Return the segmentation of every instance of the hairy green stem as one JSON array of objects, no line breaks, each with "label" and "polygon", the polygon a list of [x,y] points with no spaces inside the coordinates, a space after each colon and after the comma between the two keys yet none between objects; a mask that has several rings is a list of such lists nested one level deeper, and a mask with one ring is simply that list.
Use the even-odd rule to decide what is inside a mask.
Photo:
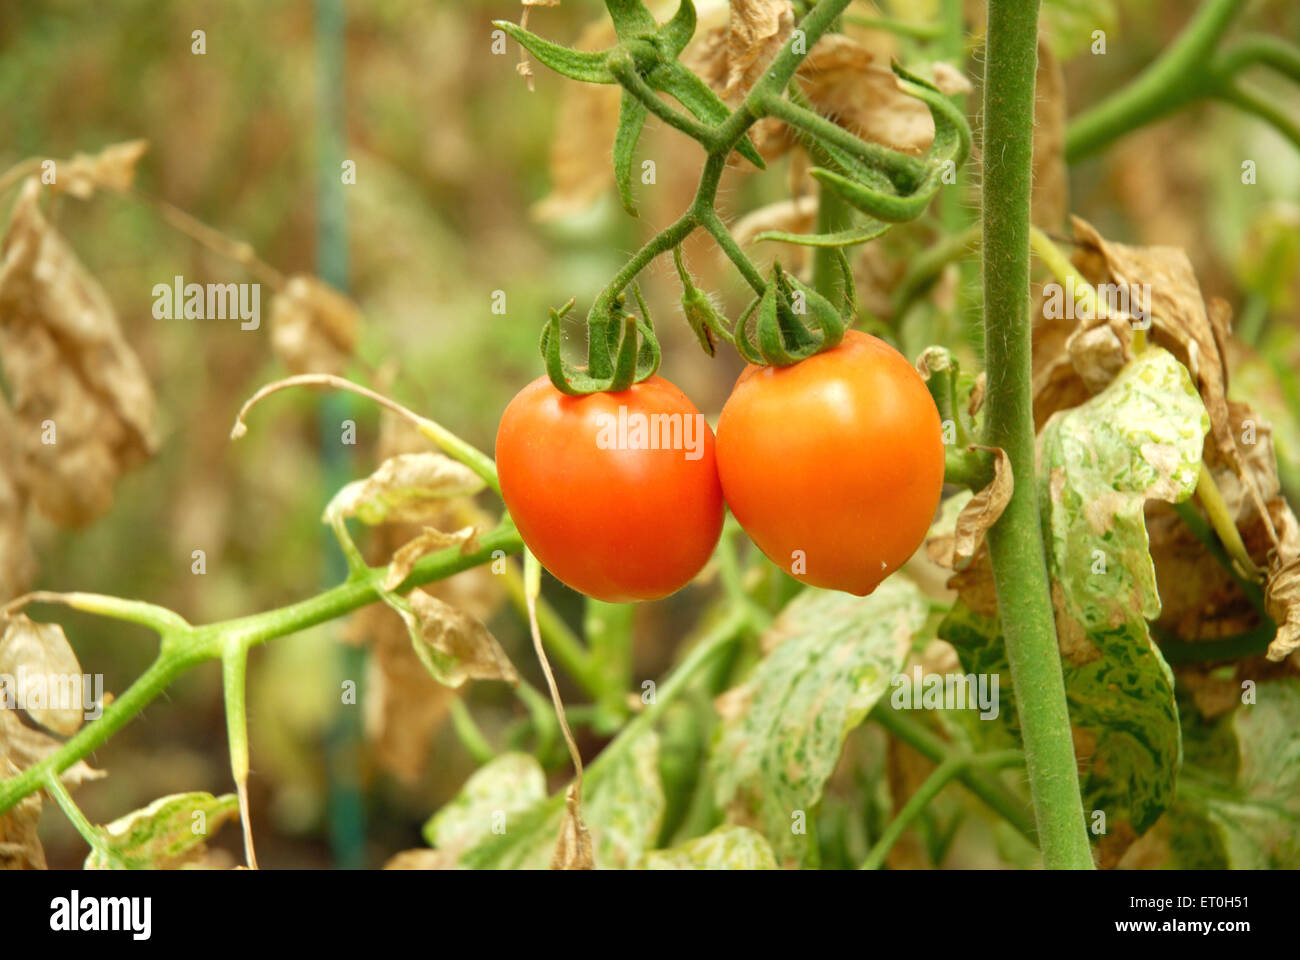
[{"label": "hairy green stem", "polygon": [[987,534],[999,609],[1016,696],[1043,862],[1047,868],[1093,868],[1093,862],[1087,838],[1037,505],[1031,379],[1031,328],[1029,320],[1030,204],[1035,89],[1038,0],[990,0],[984,92],[985,143],[999,145],[983,154],[984,227],[983,242],[987,391],[985,407],[986,445],[1002,448],[1008,454],[1015,478],[1014,489],[1004,513]]}]

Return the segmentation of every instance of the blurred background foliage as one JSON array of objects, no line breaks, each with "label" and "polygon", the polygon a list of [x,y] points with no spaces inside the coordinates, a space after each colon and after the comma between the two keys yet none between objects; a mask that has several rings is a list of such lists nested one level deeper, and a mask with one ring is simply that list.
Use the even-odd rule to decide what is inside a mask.
[{"label": "blurred background foliage", "polygon": [[[365,313],[353,376],[379,386],[488,451],[506,400],[542,370],[535,345],[547,309],[575,296],[584,307],[634,248],[687,203],[699,171],[699,149],[652,120],[640,152],[658,163],[656,185],[636,185],[642,220],[626,217],[611,190],[547,223],[530,214],[553,187],[548,162],[560,144],[608,164],[610,144],[563,107],[574,85],[537,66],[535,93],[516,74],[517,47],[492,55],[490,19],[519,16],[511,0],[371,0],[346,4],[346,158],[356,162],[356,184],[345,187],[351,292]],[[253,277],[175,230],[135,196],[105,193],[89,201],[56,197],[52,219],[108,293],[157,393],[162,441],[156,457],[118,482],[112,511],[84,529],[61,529],[31,513],[41,589],[93,591],[149,599],[200,623],[282,605],[319,590],[331,545],[319,515],[331,492],[322,476],[318,396],[292,393],[261,410],[241,444],[227,438],[238,404],[259,385],[288,372],[269,346],[267,291],[260,331],[240,331],[237,321],[154,319],[151,288],[158,282],[247,282]],[[284,274],[316,272],[317,138],[315,8],[309,0],[39,0],[0,4],[0,170],[31,156],[65,157],[136,137],[150,141],[135,184],[251,247]],[[1278,455],[1293,504],[1300,486],[1300,269],[1300,156],[1271,128],[1219,104],[1204,102],[1126,138],[1070,170],[1071,209],[1123,242],[1185,247],[1207,295],[1224,296],[1251,325],[1257,350],[1235,385],[1276,418]],[[279,640],[253,654],[249,702],[254,820],[261,860],[278,866],[377,865],[398,849],[418,845],[422,821],[458,789],[474,765],[444,721],[452,693],[418,686],[411,729],[390,722],[381,751],[358,744],[368,808],[365,835],[330,839],[325,741],[338,710],[335,645],[345,634],[390,629],[362,619]],[[188,675],[91,759],[112,776],[83,788],[78,799],[92,822],[106,822],[167,792],[230,789],[218,667],[212,663]],[[1168,44],[1195,6],[1185,0],[1047,0],[1044,19],[1065,70],[1067,107],[1072,114],[1121,86]],[[741,366],[730,350],[711,361],[698,350],[675,305],[680,292],[666,257],[652,266],[643,284],[662,333],[665,372],[712,418]],[[145,632],[71,613],[62,618],[86,671],[105,673],[105,689],[120,692],[153,656]],[[960,292],[956,272],[902,317],[880,317],[907,353],[952,334],[976,344],[979,334],[955,328],[956,304],[978,296],[977,270]],[[662,672],[709,582],[637,612],[637,676]],[[898,227],[859,265],[883,289],[943,233],[935,220]],[[789,197],[791,156],[760,176],[730,171],[720,196],[728,219]],[[519,666],[540,686],[518,615],[469,573],[457,591],[485,590],[477,608]],[[744,303],[740,280],[698,236],[686,248],[693,271],[733,317]],[[534,9],[530,27],[567,43],[605,15],[598,0],[567,0],[559,9]],[[482,727],[494,736],[522,714],[516,701],[490,683],[469,692]],[[1259,0],[1242,19],[1260,31],[1300,37],[1300,7],[1288,0]],[[53,811],[41,824],[50,866],[79,866],[85,845]],[[380,419],[360,405],[352,474],[367,474],[380,456]],[[923,23],[938,18],[939,0],[880,1],[875,12]],[[921,40],[871,32],[872,50],[929,60]],[[574,595],[550,582],[547,594],[576,625],[581,609]],[[1091,55],[1087,38],[1099,22],[1108,32],[1106,55]],[[1257,161],[1258,183],[1242,185],[1241,160]],[[192,550],[207,552],[207,574],[191,574]],[[206,54],[191,53],[191,31],[206,31]],[[216,838],[237,860],[237,830]],[[506,291],[505,315],[490,310],[495,290]],[[860,752],[877,733],[866,730],[849,743]],[[979,74],[977,34],[965,69]],[[978,138],[978,75],[970,107]],[[933,826],[941,853],[951,838]]]}]

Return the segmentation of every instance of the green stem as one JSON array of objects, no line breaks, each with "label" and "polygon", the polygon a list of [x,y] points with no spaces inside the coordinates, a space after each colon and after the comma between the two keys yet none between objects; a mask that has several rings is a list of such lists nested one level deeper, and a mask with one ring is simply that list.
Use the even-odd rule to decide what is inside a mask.
[{"label": "green stem", "polygon": [[248,645],[236,636],[230,640],[222,656],[224,702],[227,724],[229,751],[232,775],[237,790],[247,866],[251,869],[257,868],[253,842],[247,785],[250,767],[247,725],[246,696],[246,684]]},{"label": "green stem", "polygon": [[1044,865],[1049,868],[1093,868],[1093,862],[1086,831],[1038,512],[1035,477],[1035,433],[1032,410],[1029,304],[1029,238],[1038,0],[990,0],[984,91],[985,142],[1000,146],[985,152],[983,162],[984,225],[983,244],[987,394],[985,409],[986,445],[1002,448],[1008,454],[1015,479],[1013,494],[1003,514],[987,535],[1001,620],[1019,712],[1027,766]]},{"label": "green stem", "polygon": [[496,757],[496,752],[477,724],[464,701],[459,695],[451,700],[450,710],[453,728],[460,741],[473,761],[480,766],[487,763]]},{"label": "green stem", "polygon": [[[837,249],[830,247],[818,247],[813,250],[812,287],[832,303],[840,303],[843,296],[842,284],[843,280],[837,261]],[[853,220],[851,207],[838,192],[824,185],[819,185],[817,214],[815,232],[822,234],[838,232],[852,226]]]},{"label": "green stem", "polygon": [[[167,634],[158,657],[125,692],[104,708],[103,713],[57,749],[13,777],[0,782],[0,815],[41,786],[47,773],[63,771],[98,748],[165,689],[178,676],[200,662],[221,657],[229,642],[241,641],[249,645],[297,632],[341,616],[378,600],[376,585],[384,580],[381,570],[368,579],[349,581],[299,603],[254,615],[197,627],[184,633]],[[494,553],[512,554],[522,550],[522,542],[513,526],[505,523],[481,538],[479,550],[463,555],[456,546],[421,559],[403,585],[403,590],[444,578],[495,559]]]},{"label": "green stem", "polygon": [[43,785],[48,793],[54,798],[67,818],[77,830],[93,851],[99,853],[107,864],[120,867],[125,866],[119,858],[115,856],[104,842],[99,832],[88,820],[75,802],[57,774],[50,772],[43,780]]},{"label": "green stem", "polygon": [[1194,100],[1208,96],[1222,80],[1221,75],[1209,68],[1216,45],[1244,5],[1245,0],[1208,0],[1171,46],[1130,84],[1074,119],[1069,126],[1066,139],[1066,160],[1073,163],[1099,151],[1108,144],[1134,130],[1174,111]]},{"label": "green stem", "polygon": [[1023,758],[1019,751],[1001,751],[976,757],[957,755],[951,755],[943,760],[888,825],[861,865],[861,870],[874,870],[882,867],[889,852],[907,829],[949,782],[958,777],[962,771],[977,766],[995,769],[1021,762]]},{"label": "green stem", "polygon": [[[957,778],[972,793],[1032,843],[1037,844],[1037,832],[1025,802],[1011,793],[1001,781],[982,770],[966,767],[957,771]],[[880,704],[872,711],[871,718],[890,734],[936,764],[941,764],[957,754],[950,745],[918,723],[886,704]]]}]

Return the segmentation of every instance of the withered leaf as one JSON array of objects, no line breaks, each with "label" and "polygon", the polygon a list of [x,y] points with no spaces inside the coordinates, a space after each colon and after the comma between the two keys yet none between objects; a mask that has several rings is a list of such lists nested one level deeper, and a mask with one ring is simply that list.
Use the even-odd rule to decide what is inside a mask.
[{"label": "withered leaf", "polygon": [[412,609],[410,613],[402,612],[418,656],[435,679],[448,686],[457,687],[469,679],[500,680],[513,685],[518,682],[518,675],[498,642],[481,622],[422,590],[415,590],[406,597]]},{"label": "withered leaf", "polygon": [[955,571],[967,570],[982,546],[986,532],[1000,517],[1012,495],[1014,482],[1010,459],[1002,449],[981,446],[973,448],[991,452],[994,457],[994,477],[988,485],[973,496],[962,508],[957,517],[954,533],[937,536],[927,542],[927,553],[939,564]]},{"label": "withered leaf", "polygon": [[326,509],[324,518],[327,522],[334,517],[356,517],[369,526],[384,523],[426,523],[442,516],[447,498],[470,496],[483,488],[485,482],[466,466],[439,453],[428,452],[396,455],[388,459],[367,479],[350,483],[340,489]]},{"label": "withered leaf", "polygon": [[12,682],[16,688],[0,699],[0,706],[6,705],[10,695],[37,723],[64,736],[70,736],[80,729],[85,714],[91,705],[86,703],[90,691],[83,690],[82,669],[60,625],[51,623],[37,623],[20,613],[0,620],[0,687]]},{"label": "withered leaf", "polygon": [[428,554],[459,544],[463,552],[472,551],[476,544],[476,527],[470,526],[451,533],[446,533],[432,527],[425,527],[421,533],[406,543],[394,553],[384,583],[385,589],[393,590],[404,581],[420,558]]},{"label": "withered leaf", "polygon": [[455,869],[455,857],[442,850],[423,848],[414,848],[397,853],[386,862],[382,869],[387,870],[436,870]]},{"label": "withered leaf", "polygon": [[294,373],[325,373],[342,374],[356,346],[361,320],[360,308],[349,298],[311,275],[297,275],[288,279],[283,290],[276,293],[271,303],[271,343],[277,357]]},{"label": "withered leaf", "polygon": [[593,847],[590,833],[583,819],[577,784],[570,784],[565,793],[565,809],[555,850],[551,862],[551,869],[564,870],[589,870],[595,868]]},{"label": "withered leaf", "polygon": [[152,453],[156,447],[153,393],[138,359],[124,339],[111,304],[99,283],[85,270],[61,236],[50,226],[39,209],[40,184],[30,179],[16,203],[3,244],[3,262],[0,266],[0,353],[15,415],[19,456],[14,473],[39,509],[54,521],[66,525],[86,524],[106,511],[112,500],[112,485],[119,473]]},{"label": "withered leaf", "polygon": [[26,526],[28,495],[12,472],[17,464],[19,447],[16,426],[13,415],[4,399],[0,395],[0,602],[19,596],[29,589],[36,572],[36,560]]},{"label": "withered leaf", "polygon": [[129,189],[134,181],[135,167],[148,148],[148,140],[134,140],[110,145],[95,154],[76,153],[69,161],[55,161],[54,181],[50,186],[54,192],[63,192],[82,200],[90,199],[97,189],[105,189],[120,193]]},{"label": "withered leaf", "polygon": [[[20,769],[25,769],[61,747],[62,743],[44,732],[25,725],[20,719],[16,711],[0,708],[0,758],[6,757]],[[68,787],[74,787],[86,782],[103,778],[107,774],[103,771],[93,769],[83,761],[77,761],[59,776]]]}]

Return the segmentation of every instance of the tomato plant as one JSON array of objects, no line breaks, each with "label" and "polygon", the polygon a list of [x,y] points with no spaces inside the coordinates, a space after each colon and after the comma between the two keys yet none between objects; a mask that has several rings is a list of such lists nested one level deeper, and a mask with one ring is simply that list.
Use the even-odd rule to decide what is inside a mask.
[{"label": "tomato plant", "polygon": [[722,410],[718,426],[718,468],[726,501],[744,529],[769,558],[804,583],[865,596],[913,554],[933,522],[944,482],[944,446],[936,404],[913,366],[884,340],[852,330],[838,346],[790,367],[747,366]]},{"label": "tomato plant", "polygon": [[[7,89],[19,145],[47,102],[99,128],[157,129],[162,145],[133,140],[55,160],[36,142],[0,179],[0,198],[15,190],[0,257],[0,868],[44,866],[42,802],[56,803],[71,824],[54,859],[100,869],[233,864],[190,824],[240,823],[246,864],[255,868],[254,827],[290,819],[347,867],[379,848],[359,801],[391,814],[422,803],[424,846],[393,853],[387,865],[422,868],[1300,867],[1300,340],[1293,86],[1300,78],[1295,4],[1102,0],[608,0],[595,23],[577,5],[524,0],[518,21],[481,22],[478,5],[416,4],[406,71],[387,56],[401,6],[317,2],[319,90],[309,96],[295,51],[267,50],[256,77],[320,114],[243,101],[202,70],[208,32],[132,9],[124,36],[158,38],[124,56],[86,58],[85,45],[29,43],[83,29],[61,11],[22,4]],[[219,661],[233,793],[172,792],[122,815],[122,789],[89,785],[143,727],[131,720],[201,662]],[[130,685],[69,706],[38,694],[83,684],[76,646],[106,659],[112,622],[73,639],[26,611],[50,603],[153,630],[158,655]],[[219,127],[262,148],[229,165],[193,129],[146,115],[160,96],[112,99],[139,82],[87,83],[106,62],[168,79],[246,117]],[[257,389],[234,419],[288,386],[339,389],[299,429],[263,427],[233,454],[210,428],[265,369],[263,350],[292,375]],[[98,243],[87,225],[102,210],[136,230],[177,229],[202,249],[203,284],[172,273],[173,243]],[[293,604],[211,623],[192,613],[280,596],[289,569],[324,588]],[[130,538],[135,552],[106,567],[70,533],[27,529],[32,511],[69,530],[102,520],[95,542]],[[225,190],[262,166],[280,208],[184,193],[201,181]],[[301,257],[303,223],[315,224],[320,278],[273,267],[252,246]],[[181,208],[260,211],[246,244],[200,222]],[[313,183],[275,139],[301,122],[321,177]],[[294,5],[266,5],[267,34],[292,45],[302,16]],[[211,4],[215,55],[249,18]],[[166,450],[169,456],[111,510],[119,477]],[[552,144],[536,143],[537,85],[537,99],[561,96]],[[524,213],[545,153],[552,191]],[[331,567],[300,532],[319,521]],[[67,71],[24,69],[67,48]],[[269,864],[284,858],[284,838],[268,825]],[[52,589],[93,578],[103,594]],[[258,664],[252,650],[295,633]],[[132,185],[158,156],[156,182]]]}]

